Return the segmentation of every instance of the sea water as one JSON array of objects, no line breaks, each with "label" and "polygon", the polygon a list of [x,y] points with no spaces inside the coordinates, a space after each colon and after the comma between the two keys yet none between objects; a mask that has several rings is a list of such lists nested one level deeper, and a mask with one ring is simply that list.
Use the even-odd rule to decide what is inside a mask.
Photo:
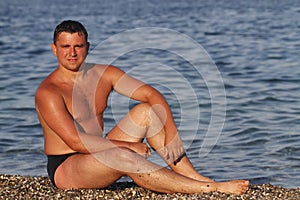
[{"label": "sea water", "polygon": [[[188,155],[197,170],[203,174],[217,180],[248,179],[253,183],[270,183],[287,187],[300,187],[300,69],[299,65],[300,41],[300,1],[273,1],[269,0],[237,1],[233,0],[217,1],[168,0],[164,1],[120,1],[95,1],[42,1],[36,0],[14,1],[2,0],[0,6],[0,173],[37,176],[46,175],[46,158],[43,151],[43,134],[35,112],[34,95],[39,84],[57,65],[56,58],[52,55],[51,48],[53,30],[58,23],[65,19],[79,20],[87,27],[91,44],[90,61],[109,61],[135,77],[139,78],[160,90],[165,96],[172,110]],[[107,132],[134,103],[114,94],[110,97],[108,110],[105,115]],[[131,39],[125,34],[133,30]],[[161,162],[153,155],[153,161]],[[143,34],[137,33],[139,27]],[[194,50],[194,44],[199,46]]]}]

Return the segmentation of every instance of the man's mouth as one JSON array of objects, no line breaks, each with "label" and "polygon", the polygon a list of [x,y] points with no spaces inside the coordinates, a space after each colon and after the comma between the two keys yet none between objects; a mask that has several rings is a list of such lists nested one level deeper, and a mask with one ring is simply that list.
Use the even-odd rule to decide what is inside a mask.
[{"label": "man's mouth", "polygon": [[77,59],[68,59],[69,62],[77,62]]}]

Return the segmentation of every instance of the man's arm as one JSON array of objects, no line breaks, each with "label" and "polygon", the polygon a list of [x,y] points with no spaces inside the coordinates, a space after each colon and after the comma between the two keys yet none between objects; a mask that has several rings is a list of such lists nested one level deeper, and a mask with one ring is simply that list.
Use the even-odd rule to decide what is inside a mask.
[{"label": "man's arm", "polygon": [[177,128],[173,118],[171,110],[165,99],[162,94],[152,87],[128,75],[121,70],[115,67],[111,66],[106,71],[111,79],[114,90],[121,94],[129,97],[135,100],[147,103],[151,105],[154,111],[160,119],[164,126],[166,132],[165,145],[165,153],[164,151],[165,158],[169,158],[170,162],[173,162],[184,153],[181,140],[177,132]]},{"label": "man's arm", "polygon": [[56,89],[50,86],[46,87],[42,87],[38,89],[36,95],[35,99],[36,103],[36,108],[39,115],[50,129],[56,134],[73,150],[77,152],[84,153],[89,153],[101,151],[119,146],[120,147],[126,147],[144,156],[145,151],[146,152],[145,148],[149,148],[145,145],[141,144],[138,148],[134,145],[128,142],[118,141],[110,141],[97,135],[93,135],[80,132],[76,127],[72,116],[67,109],[63,98],[61,95],[57,94],[58,92],[54,90]]}]

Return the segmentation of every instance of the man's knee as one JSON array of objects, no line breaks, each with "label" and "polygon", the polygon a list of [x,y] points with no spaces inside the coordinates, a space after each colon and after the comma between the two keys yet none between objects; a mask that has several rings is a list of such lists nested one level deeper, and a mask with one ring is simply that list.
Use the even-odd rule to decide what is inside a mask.
[{"label": "man's knee", "polygon": [[151,109],[152,109],[150,104],[146,103],[142,103],[138,104],[133,108],[142,114],[146,115],[147,117],[150,113]]},{"label": "man's knee", "polygon": [[148,127],[148,132],[147,137],[150,137],[156,135],[156,134],[161,132],[164,131],[164,125],[166,121],[167,115],[166,117],[166,113],[164,109],[161,105],[155,105],[151,106],[151,105],[147,103],[143,103],[138,105],[137,105],[140,110],[141,108],[145,121],[144,126]]},{"label": "man's knee", "polygon": [[[139,117],[140,118],[144,118],[147,123],[147,126],[149,126],[151,122],[163,120],[164,122],[166,118],[166,112],[162,106],[157,104],[158,105],[151,105],[147,103],[143,103],[136,105],[134,108],[134,113],[138,113]],[[157,116],[159,115],[160,117]]]},{"label": "man's knee", "polygon": [[135,124],[139,126],[140,127],[148,127],[150,125],[151,121],[151,108],[150,104],[146,103],[142,103],[137,105],[131,110],[130,115],[132,118]]}]

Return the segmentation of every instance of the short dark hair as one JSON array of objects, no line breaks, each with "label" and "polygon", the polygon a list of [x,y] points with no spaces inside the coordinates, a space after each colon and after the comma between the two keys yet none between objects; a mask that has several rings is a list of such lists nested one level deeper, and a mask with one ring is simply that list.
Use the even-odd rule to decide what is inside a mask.
[{"label": "short dark hair", "polygon": [[62,21],[55,29],[53,39],[53,43],[55,44],[58,39],[58,37],[61,32],[76,33],[83,33],[85,37],[87,43],[88,41],[88,34],[85,28],[80,22],[71,20],[64,20],[66,21]]}]

